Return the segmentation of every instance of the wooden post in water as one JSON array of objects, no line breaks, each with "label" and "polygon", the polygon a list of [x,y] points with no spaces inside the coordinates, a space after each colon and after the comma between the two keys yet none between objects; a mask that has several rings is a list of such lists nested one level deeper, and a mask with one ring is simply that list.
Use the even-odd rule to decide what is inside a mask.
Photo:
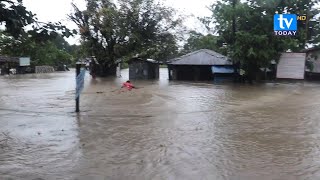
[{"label": "wooden post in water", "polygon": [[[79,103],[80,99],[80,94],[76,99],[76,112],[80,112],[79,104],[80,102]],[[80,74],[81,64],[82,63],[77,63],[76,66],[76,77]]]}]

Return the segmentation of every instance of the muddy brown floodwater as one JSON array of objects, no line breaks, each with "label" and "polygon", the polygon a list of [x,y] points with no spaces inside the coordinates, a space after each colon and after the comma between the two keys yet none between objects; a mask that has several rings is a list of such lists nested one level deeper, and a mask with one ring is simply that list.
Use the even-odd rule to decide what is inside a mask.
[{"label": "muddy brown floodwater", "polygon": [[312,83],[270,83],[256,86],[233,84],[215,85],[211,83],[168,82],[166,69],[161,69],[161,79],[154,81],[132,81],[140,88],[129,92],[118,92],[119,87],[128,77],[128,71],[123,69],[122,78],[109,78],[92,80],[87,73],[84,92],[81,97],[81,114],[74,113],[75,107],[74,96],[75,80],[74,69],[70,72],[36,75],[23,75],[0,77],[0,179],[54,180],[58,179],[77,180],[124,180],[128,179],[141,180],[157,179],[170,180],[245,180],[250,179],[269,180],[320,179],[320,84]]}]

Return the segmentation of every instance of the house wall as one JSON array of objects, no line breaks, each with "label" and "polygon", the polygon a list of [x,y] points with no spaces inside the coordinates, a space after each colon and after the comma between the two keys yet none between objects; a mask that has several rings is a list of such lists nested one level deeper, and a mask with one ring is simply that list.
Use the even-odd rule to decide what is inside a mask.
[{"label": "house wall", "polygon": [[235,79],[235,74],[231,73],[215,73],[214,76],[214,83],[220,83],[229,82],[233,82]]},{"label": "house wall", "polygon": [[0,62],[0,75],[10,74],[9,73],[9,69],[13,68],[16,69],[19,67],[19,63],[15,62]]},{"label": "house wall", "polygon": [[158,64],[150,63],[142,61],[136,61],[129,64],[129,79],[155,79],[159,78],[159,66]]},{"label": "house wall", "polygon": [[177,80],[196,81],[211,81],[215,79],[215,78],[220,79],[225,79],[234,80],[235,76],[235,74],[225,73],[219,73],[213,74],[212,72],[211,65],[202,65],[198,66],[186,65],[168,65],[169,80]]},{"label": "house wall", "polygon": [[201,66],[185,65],[170,65],[168,66],[169,74],[169,80],[181,80],[192,81],[211,80],[213,79],[213,75],[211,71],[211,66],[207,66],[205,65]]},{"label": "house wall", "polygon": [[158,79],[159,77],[159,65],[157,64],[151,63],[147,63],[148,69],[148,74],[147,78],[150,79]]}]

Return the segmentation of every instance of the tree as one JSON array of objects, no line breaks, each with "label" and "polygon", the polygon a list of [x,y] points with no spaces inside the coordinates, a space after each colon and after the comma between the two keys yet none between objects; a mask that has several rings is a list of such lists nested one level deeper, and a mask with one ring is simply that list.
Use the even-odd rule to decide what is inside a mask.
[{"label": "tree", "polygon": [[31,57],[33,65],[49,65],[56,66],[62,63],[65,64],[71,64],[73,59],[73,58],[69,52],[67,52],[68,46],[71,46],[67,42],[61,43],[61,37],[57,38],[56,42],[52,41],[48,41],[40,43],[38,43],[31,38],[26,35],[21,36],[17,39],[3,32],[0,32],[0,53],[3,55],[19,57]]},{"label": "tree", "polygon": [[220,40],[218,36],[215,36],[211,34],[204,35],[195,31],[190,31],[189,34],[190,35],[185,44],[183,48],[182,54],[186,54],[191,52],[194,51],[202,49],[208,49],[224,54],[226,54],[226,52],[224,48],[223,49],[223,44],[221,40]]},{"label": "tree", "polygon": [[[27,56],[31,57],[32,63],[35,65],[57,65],[60,63],[70,64],[73,58],[70,54],[71,52],[71,46],[62,38],[69,37],[77,32],[72,31],[59,22],[55,23],[49,22],[50,23],[39,22],[33,13],[29,11],[23,6],[22,0],[0,0],[0,24],[5,25],[5,30],[0,32],[0,52],[2,55],[15,56]],[[25,27],[29,25],[33,27],[31,30],[26,31]]]},{"label": "tree", "polygon": [[117,6],[109,0],[101,0],[95,1],[91,0],[87,0],[87,8],[85,11],[81,11],[74,5],[75,12],[69,16],[71,20],[75,22],[79,27],[83,42],[82,43],[86,46],[87,54],[96,56],[105,71],[106,75],[108,72],[108,67],[114,66],[115,61],[120,58],[127,59],[133,56],[138,55],[142,57],[152,57],[159,60],[165,60],[174,56],[177,50],[176,41],[176,37],[172,31],[181,24],[181,18],[174,18],[174,13],[173,9],[164,6],[151,0],[119,0],[119,6]]},{"label": "tree", "polygon": [[29,24],[34,23],[34,16],[31,12],[26,10],[22,3],[22,0],[15,1],[13,0],[0,0],[0,24],[5,23],[6,30],[5,31],[6,33],[10,33],[13,37],[17,37],[23,32],[23,27],[24,27]]},{"label": "tree", "polygon": [[[23,5],[22,0],[0,0],[0,25],[5,24],[5,33],[15,38],[18,38],[24,34],[24,33],[28,33],[32,38],[38,42],[40,42],[54,39],[60,34],[65,37],[73,36],[76,32],[69,29],[63,25],[59,22],[55,23],[50,22],[46,23],[42,22],[39,22],[35,15],[30,11],[27,10]],[[33,29],[26,32],[24,28],[28,25],[31,25]]]},{"label": "tree", "polygon": [[251,0],[244,2],[238,2],[227,0],[222,0],[211,6],[213,21],[208,21],[208,17],[205,22],[208,28],[209,23],[214,23],[216,26],[216,31],[220,36],[228,48],[228,55],[236,62],[240,62],[242,68],[247,72],[248,76],[252,79],[256,77],[260,67],[269,67],[271,60],[278,60],[281,53],[289,49],[294,51],[298,51],[304,48],[307,42],[313,42],[317,40],[314,32],[307,37],[306,34],[306,29],[310,28],[317,32],[318,32],[320,26],[310,23],[308,23],[306,28],[303,23],[299,25],[299,33],[297,37],[278,37],[273,35],[273,16],[275,12],[282,13],[308,14],[311,19],[317,14],[319,14],[318,10],[314,8],[315,1],[307,0],[302,0],[295,3],[286,0],[278,1],[273,0],[269,1],[259,0]]}]

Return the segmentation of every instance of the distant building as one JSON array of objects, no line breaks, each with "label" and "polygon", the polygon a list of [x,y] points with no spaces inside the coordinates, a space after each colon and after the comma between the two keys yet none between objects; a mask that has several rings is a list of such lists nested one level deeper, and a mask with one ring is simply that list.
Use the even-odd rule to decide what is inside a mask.
[{"label": "distant building", "polygon": [[211,50],[205,49],[199,50],[174,59],[169,61],[168,64],[169,76],[169,80],[193,80],[197,81],[206,80],[213,80],[217,81],[224,80],[232,80],[236,72],[235,73],[234,67],[232,61],[225,56]]},{"label": "distant building", "polygon": [[19,58],[17,57],[12,57],[0,56],[0,73],[1,75],[8,74],[10,73],[10,69],[13,67],[18,67],[19,65]]},{"label": "distant building", "polygon": [[158,79],[159,77],[159,64],[157,61],[150,59],[144,59],[136,57],[134,58],[133,58],[128,61],[129,67],[129,79]]},{"label": "distant building", "polygon": [[305,69],[306,73],[306,79],[316,80],[314,79],[320,80],[320,47],[315,47],[317,48],[312,48],[303,50],[303,51],[301,52],[306,53],[306,65]]},{"label": "distant building", "polygon": [[31,72],[30,63],[30,58],[28,57],[14,57],[0,56],[0,75],[8,74],[12,73],[13,74],[17,74],[15,73],[21,74],[29,72]]}]

